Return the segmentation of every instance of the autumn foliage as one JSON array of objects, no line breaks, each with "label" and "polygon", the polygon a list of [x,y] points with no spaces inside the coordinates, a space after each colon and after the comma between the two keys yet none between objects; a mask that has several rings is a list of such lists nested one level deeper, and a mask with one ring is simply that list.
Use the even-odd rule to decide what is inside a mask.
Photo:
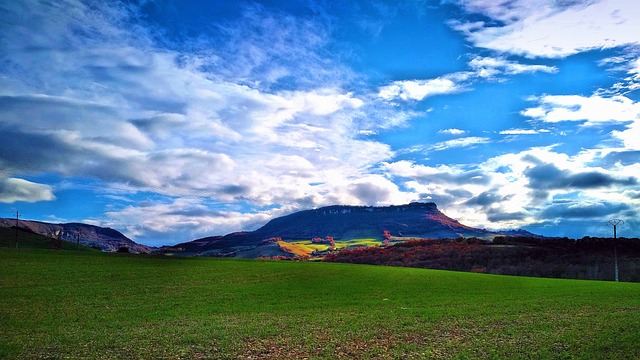
[{"label": "autumn foliage", "polygon": [[[459,239],[448,239],[414,240],[396,244],[388,247],[368,247],[349,249],[325,256],[325,261],[413,267],[512,275],[565,278],[609,280],[613,279],[614,262],[613,239],[584,238],[579,240],[566,239],[549,239],[526,237],[497,237],[492,243],[475,238]],[[640,281],[640,239],[618,239],[617,246],[621,281]]]},{"label": "autumn foliage", "polygon": [[331,236],[326,236],[324,239],[319,237],[315,237],[311,239],[312,243],[328,243],[333,251],[335,248],[335,241],[333,237]]}]

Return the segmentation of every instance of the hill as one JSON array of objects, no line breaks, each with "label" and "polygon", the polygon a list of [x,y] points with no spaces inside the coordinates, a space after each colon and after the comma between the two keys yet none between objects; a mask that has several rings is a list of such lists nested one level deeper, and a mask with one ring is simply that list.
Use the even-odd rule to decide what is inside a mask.
[{"label": "hill", "polygon": [[154,359],[303,359],[448,359],[587,358],[610,359],[636,359],[640,357],[640,284],[530,278],[405,268],[330,263],[137,256],[112,253],[2,249],[0,253],[0,358],[7,359]]},{"label": "hill", "polygon": [[464,225],[442,213],[434,203],[416,203],[403,205],[382,207],[337,205],[302,211],[273,219],[261,228],[251,232],[241,232],[220,236],[207,237],[179,244],[163,250],[177,253],[219,256],[256,257],[257,253],[261,256],[293,255],[281,250],[275,250],[272,244],[278,239],[289,241],[333,238],[336,243],[356,239],[376,239],[381,244],[386,233],[388,237],[400,241],[413,238],[447,238],[470,237],[491,238],[505,233],[474,228]]},{"label": "hill", "polygon": [[[138,244],[128,238],[121,233],[114,229],[79,223],[71,223],[55,224],[37,221],[19,220],[19,227],[34,234],[38,234],[50,239],[60,240],[75,244],[78,242],[84,246],[96,248],[105,251],[116,251],[121,248],[126,247],[132,252],[137,253],[147,253],[152,250],[150,247]],[[16,223],[15,219],[0,218],[0,227],[9,228],[14,227]]]},{"label": "hill", "polygon": [[92,249],[76,243],[71,243],[56,239],[43,236],[24,228],[17,228],[13,227],[0,227],[0,247],[16,248],[23,249],[66,249],[87,251]]}]

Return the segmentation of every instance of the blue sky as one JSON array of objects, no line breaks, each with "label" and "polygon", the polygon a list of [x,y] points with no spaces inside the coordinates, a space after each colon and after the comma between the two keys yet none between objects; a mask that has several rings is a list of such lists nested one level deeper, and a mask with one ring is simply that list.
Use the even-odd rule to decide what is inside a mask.
[{"label": "blue sky", "polygon": [[335,1],[141,1],[18,0],[0,3],[0,217],[11,217],[18,209],[25,219],[58,222],[79,221],[118,229],[138,242],[151,245],[172,244],[206,236],[255,229],[274,217],[331,204],[384,205],[433,200],[446,214],[468,225],[492,229],[523,228],[542,235],[579,237],[610,235],[607,219],[624,219],[619,236],[640,236],[640,2],[624,0],[563,1],[551,0]]}]

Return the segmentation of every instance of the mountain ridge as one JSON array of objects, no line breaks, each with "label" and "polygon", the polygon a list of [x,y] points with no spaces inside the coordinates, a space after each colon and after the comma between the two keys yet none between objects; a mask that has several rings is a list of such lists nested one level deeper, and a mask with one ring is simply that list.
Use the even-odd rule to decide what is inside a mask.
[{"label": "mountain ridge", "polygon": [[254,231],[236,232],[225,235],[211,236],[177,244],[170,247],[164,247],[166,251],[173,250],[177,253],[216,256],[242,256],[243,251],[250,250],[255,254],[256,248],[265,247],[265,256],[280,255],[273,248],[274,239],[289,240],[307,240],[330,237],[336,241],[363,238],[383,239],[384,235],[407,238],[444,238],[477,237],[485,238],[507,234],[503,231],[493,231],[475,228],[462,224],[441,212],[433,202],[413,202],[405,205],[377,206],[334,205],[313,209],[300,211],[272,219],[263,226]]}]

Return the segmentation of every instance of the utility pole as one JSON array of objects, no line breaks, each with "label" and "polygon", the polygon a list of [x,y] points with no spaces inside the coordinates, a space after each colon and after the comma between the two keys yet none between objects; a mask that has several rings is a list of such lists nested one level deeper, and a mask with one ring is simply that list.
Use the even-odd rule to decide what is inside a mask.
[{"label": "utility pole", "polygon": [[615,272],[615,281],[618,282],[619,280],[618,255],[617,257],[617,225],[622,224],[624,224],[624,221],[619,219],[612,219],[607,222],[608,224],[613,226],[614,236],[614,250]]},{"label": "utility pole", "polygon": [[15,234],[15,247],[18,248],[18,235],[19,217],[19,212],[20,211],[16,210],[16,217]]}]

